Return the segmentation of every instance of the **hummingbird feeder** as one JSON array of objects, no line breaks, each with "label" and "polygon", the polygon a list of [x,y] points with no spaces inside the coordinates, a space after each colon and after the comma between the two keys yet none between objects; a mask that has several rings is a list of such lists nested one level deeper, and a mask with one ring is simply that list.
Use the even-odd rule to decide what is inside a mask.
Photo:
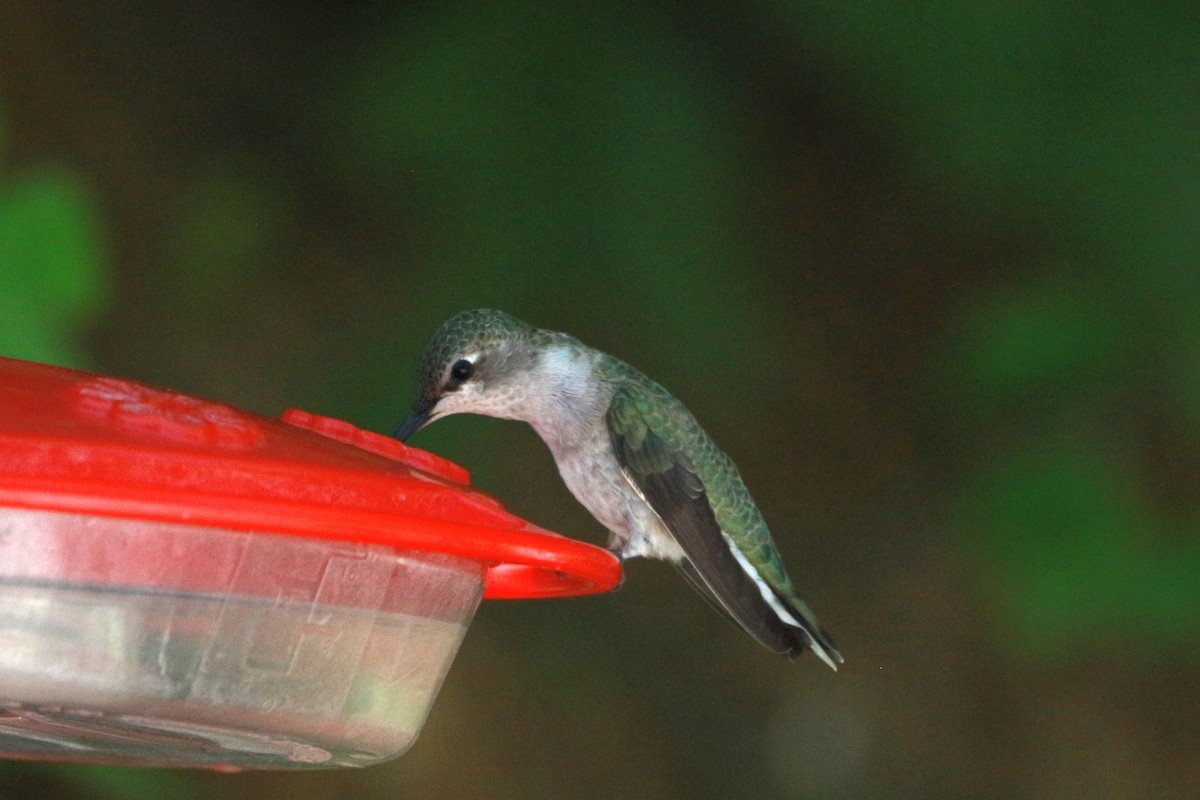
[{"label": "hummingbird feeder", "polygon": [[140,383],[0,357],[0,757],[226,769],[366,766],[396,757],[414,742],[481,599],[560,597],[608,591],[620,581],[620,563],[601,548],[557,536],[507,513],[495,499],[469,488],[467,472],[451,462],[341,421],[292,410],[278,421]]}]

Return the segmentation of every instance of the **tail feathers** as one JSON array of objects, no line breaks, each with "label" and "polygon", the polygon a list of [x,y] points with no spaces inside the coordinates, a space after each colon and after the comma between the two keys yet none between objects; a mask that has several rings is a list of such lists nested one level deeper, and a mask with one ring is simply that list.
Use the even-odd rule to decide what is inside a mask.
[{"label": "tail feathers", "polygon": [[844,660],[829,635],[819,627],[813,614],[801,601],[785,599],[759,578],[753,578],[739,567],[723,571],[718,579],[711,575],[706,579],[688,558],[675,564],[682,575],[715,608],[766,648],[794,659],[806,649],[811,649],[819,658],[836,671]]},{"label": "tail feathers", "polygon": [[776,597],[791,612],[786,619],[781,619],[796,636],[796,647],[788,653],[789,657],[797,657],[806,647],[811,650],[832,669],[837,671],[839,665],[844,663],[844,659],[830,635],[819,626],[815,617],[804,603],[796,601],[790,602],[776,593]]}]

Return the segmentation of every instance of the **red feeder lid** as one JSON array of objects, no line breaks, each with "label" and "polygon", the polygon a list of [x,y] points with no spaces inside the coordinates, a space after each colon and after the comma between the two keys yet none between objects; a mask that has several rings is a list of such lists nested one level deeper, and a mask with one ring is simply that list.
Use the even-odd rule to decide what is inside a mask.
[{"label": "red feeder lid", "polygon": [[619,561],[603,549],[546,531],[506,512],[496,500],[469,487],[467,470],[439,457],[334,419],[291,409],[278,421],[206,401],[129,381],[0,357],[0,505],[161,521],[286,535],[347,540],[463,556],[488,564],[485,598],[525,598],[580,595],[611,590],[621,578]]}]

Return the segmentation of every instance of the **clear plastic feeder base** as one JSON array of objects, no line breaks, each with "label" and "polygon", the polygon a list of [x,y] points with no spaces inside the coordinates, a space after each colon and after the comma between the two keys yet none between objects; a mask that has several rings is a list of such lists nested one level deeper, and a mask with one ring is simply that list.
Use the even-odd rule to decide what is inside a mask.
[{"label": "clear plastic feeder base", "polygon": [[507,512],[498,501],[471,488],[463,467],[346,422],[293,409],[277,420],[137,382],[0,357],[0,758],[236,769],[300,769],[371,765],[403,754],[418,735],[481,598],[565,597],[608,591],[620,581],[620,563],[607,551],[553,534]]},{"label": "clear plastic feeder base", "polygon": [[0,508],[0,757],[219,768],[306,768],[371,765],[400,755],[415,739],[482,596],[485,572],[479,562],[436,553],[402,552],[385,546],[33,510]]}]

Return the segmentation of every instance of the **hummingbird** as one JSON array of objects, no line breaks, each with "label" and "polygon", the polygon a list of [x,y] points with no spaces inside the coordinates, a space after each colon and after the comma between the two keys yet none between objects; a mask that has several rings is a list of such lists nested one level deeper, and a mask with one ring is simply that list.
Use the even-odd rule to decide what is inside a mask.
[{"label": "hummingbird", "polygon": [[538,329],[498,310],[480,309],[461,312],[445,322],[429,342],[422,357],[418,393],[410,411],[392,435],[403,442],[432,421],[464,412],[527,422],[549,448],[568,490],[610,532],[609,547],[621,560],[646,556],[672,562],[695,589],[763,646],[793,658],[809,648],[835,671],[844,659],[806,604],[799,598],[765,522],[732,460],[719,449],[684,405],[660,385],[620,359],[589,347],[568,334]]}]

